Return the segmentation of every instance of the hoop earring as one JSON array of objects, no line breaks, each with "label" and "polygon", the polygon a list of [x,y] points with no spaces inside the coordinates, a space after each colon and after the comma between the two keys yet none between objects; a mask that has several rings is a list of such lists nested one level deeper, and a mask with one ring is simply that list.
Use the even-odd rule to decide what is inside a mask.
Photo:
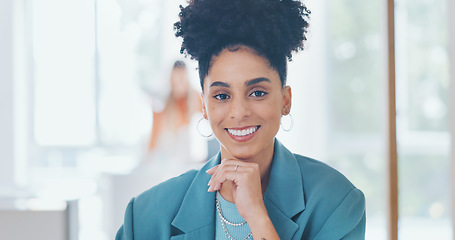
[{"label": "hoop earring", "polygon": [[200,129],[200,125],[203,120],[207,120],[204,118],[202,118],[198,121],[197,126],[197,131],[202,137],[209,138],[213,135],[213,132],[208,135],[204,135]]},{"label": "hoop earring", "polygon": [[[280,121],[280,125],[283,130],[287,132],[291,131],[293,129],[294,121],[294,120],[291,114],[289,112],[288,116],[290,117],[290,121],[289,126],[287,129],[283,127],[283,121]],[[282,115],[282,120],[283,118],[283,116],[287,116],[286,115]]]}]

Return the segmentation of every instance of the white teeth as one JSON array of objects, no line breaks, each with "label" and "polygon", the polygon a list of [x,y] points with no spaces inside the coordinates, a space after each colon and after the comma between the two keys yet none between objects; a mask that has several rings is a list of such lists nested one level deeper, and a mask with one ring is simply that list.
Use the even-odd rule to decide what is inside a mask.
[{"label": "white teeth", "polygon": [[241,130],[227,129],[230,134],[237,136],[244,136],[249,135],[255,132],[258,128],[259,127],[252,127],[250,128]]}]

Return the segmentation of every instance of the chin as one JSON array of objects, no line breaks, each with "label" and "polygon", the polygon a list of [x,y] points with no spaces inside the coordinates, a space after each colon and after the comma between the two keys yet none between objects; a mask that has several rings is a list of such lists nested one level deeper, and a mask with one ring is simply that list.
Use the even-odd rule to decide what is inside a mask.
[{"label": "chin", "polygon": [[255,155],[247,154],[231,154],[233,157],[239,160],[248,160],[253,158],[254,156]]},{"label": "chin", "polygon": [[253,151],[251,151],[251,147],[243,146],[245,147],[237,147],[225,148],[226,152],[231,156],[237,159],[242,160],[247,160],[252,158],[256,156],[255,152]]}]

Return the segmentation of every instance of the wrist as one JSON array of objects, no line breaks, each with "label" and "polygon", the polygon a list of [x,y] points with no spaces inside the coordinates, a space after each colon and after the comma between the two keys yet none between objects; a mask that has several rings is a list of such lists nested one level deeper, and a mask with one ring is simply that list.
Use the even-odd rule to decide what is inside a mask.
[{"label": "wrist", "polygon": [[272,222],[269,216],[268,215],[253,219],[253,220],[249,222],[248,223],[254,239],[280,240],[278,239],[280,239]]},{"label": "wrist", "polygon": [[265,207],[264,208],[260,208],[253,212],[255,213],[249,216],[246,216],[246,218],[244,218],[248,223],[251,228],[252,224],[255,225],[261,226],[267,224],[271,222],[271,220]]}]

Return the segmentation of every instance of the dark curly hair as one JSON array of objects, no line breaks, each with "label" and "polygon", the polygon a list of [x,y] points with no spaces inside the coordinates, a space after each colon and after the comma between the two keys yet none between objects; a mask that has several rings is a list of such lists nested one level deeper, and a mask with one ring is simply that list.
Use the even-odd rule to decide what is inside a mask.
[{"label": "dark curly hair", "polygon": [[258,55],[265,57],[269,62],[272,68],[278,72],[282,85],[286,85],[287,59],[292,60],[292,52],[302,50],[306,36],[310,11],[300,1],[290,0],[190,0],[188,6],[184,7],[180,5],[180,20],[174,24],[175,36],[184,38],[180,52],[190,56],[199,62],[199,75],[202,90],[204,80],[208,73],[210,66],[213,57],[218,55],[223,49],[227,48],[232,51],[236,50],[235,46],[242,45],[247,46],[256,51]]}]

